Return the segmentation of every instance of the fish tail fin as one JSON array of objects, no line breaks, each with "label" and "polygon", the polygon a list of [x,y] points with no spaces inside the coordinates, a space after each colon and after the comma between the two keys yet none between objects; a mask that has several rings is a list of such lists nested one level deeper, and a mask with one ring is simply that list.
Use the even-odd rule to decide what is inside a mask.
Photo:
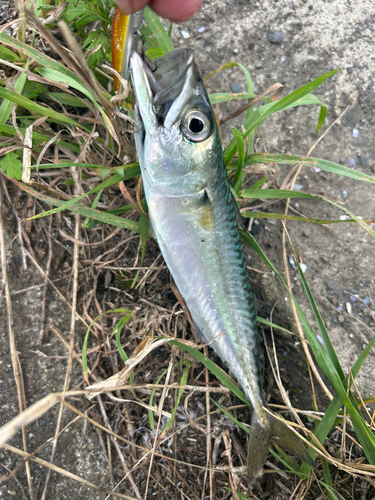
[{"label": "fish tail fin", "polygon": [[274,440],[276,444],[302,461],[314,467],[314,464],[306,449],[303,445],[302,440],[285,424],[280,420],[271,414],[267,413],[260,418],[258,414],[254,412],[252,418],[251,433],[249,442],[247,462],[248,474],[250,485],[262,472],[262,467],[265,460],[272,441]]}]

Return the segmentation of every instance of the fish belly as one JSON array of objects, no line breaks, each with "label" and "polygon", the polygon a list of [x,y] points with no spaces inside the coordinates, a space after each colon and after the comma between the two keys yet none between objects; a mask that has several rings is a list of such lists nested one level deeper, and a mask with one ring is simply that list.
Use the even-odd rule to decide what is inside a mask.
[{"label": "fish belly", "polygon": [[205,190],[193,196],[169,197],[156,193],[149,189],[147,194],[150,211],[151,226],[166,262],[191,314],[194,323],[202,340],[207,343],[213,341],[211,346],[241,384],[249,400],[257,407],[261,402],[258,367],[258,342],[254,306],[241,243],[229,188],[225,185]]}]

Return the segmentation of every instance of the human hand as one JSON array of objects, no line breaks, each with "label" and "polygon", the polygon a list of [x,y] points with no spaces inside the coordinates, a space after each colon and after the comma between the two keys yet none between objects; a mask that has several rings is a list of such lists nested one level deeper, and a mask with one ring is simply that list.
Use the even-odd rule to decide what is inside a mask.
[{"label": "human hand", "polygon": [[192,17],[201,7],[202,0],[116,0],[118,7],[124,14],[128,15],[138,11],[148,5],[159,15],[174,22],[179,23],[186,21]]}]

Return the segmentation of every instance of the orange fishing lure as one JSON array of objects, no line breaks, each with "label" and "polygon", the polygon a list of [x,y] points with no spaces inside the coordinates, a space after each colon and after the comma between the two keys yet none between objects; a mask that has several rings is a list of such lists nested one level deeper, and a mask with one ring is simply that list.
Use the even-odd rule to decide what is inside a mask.
[{"label": "orange fishing lure", "polygon": [[[130,17],[124,14],[117,7],[113,19],[112,33],[111,37],[112,57],[112,66],[120,75],[122,72],[122,68],[124,55],[124,51],[127,33],[129,25],[129,21]],[[120,83],[118,78],[114,75],[114,85],[115,91],[119,91]]]}]

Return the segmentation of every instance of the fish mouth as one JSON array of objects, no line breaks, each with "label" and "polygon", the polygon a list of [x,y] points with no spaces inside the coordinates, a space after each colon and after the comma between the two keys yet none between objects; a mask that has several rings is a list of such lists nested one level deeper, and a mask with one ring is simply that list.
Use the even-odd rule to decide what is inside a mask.
[{"label": "fish mouth", "polygon": [[131,71],[136,100],[140,116],[146,128],[148,122],[150,126],[157,124],[169,129],[179,118],[194,94],[195,87],[202,81],[198,67],[191,49],[177,49],[152,62],[144,58],[135,52],[131,55]]},{"label": "fish mouth", "polygon": [[194,56],[191,49],[180,49],[167,54],[161,58],[151,62],[144,60],[146,72],[151,89],[153,93],[153,106],[158,107],[175,99],[181,92],[186,81],[188,73],[194,62]]}]

